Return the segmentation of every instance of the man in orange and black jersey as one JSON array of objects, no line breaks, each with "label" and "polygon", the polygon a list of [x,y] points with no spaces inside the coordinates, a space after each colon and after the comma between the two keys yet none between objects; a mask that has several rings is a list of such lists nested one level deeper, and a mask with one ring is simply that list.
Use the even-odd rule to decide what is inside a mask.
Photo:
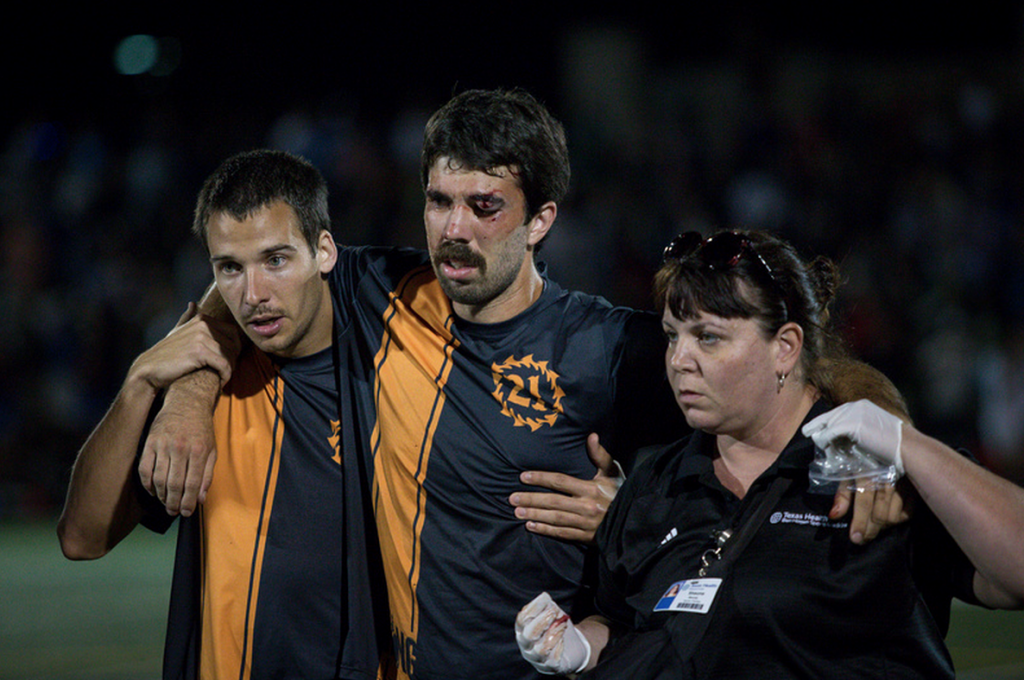
[{"label": "man in orange and black jersey", "polygon": [[[372,495],[388,584],[392,626],[400,678],[538,678],[536,672],[520,658],[510,628],[523,592],[532,587],[563,593],[577,611],[589,611],[591,549],[583,543],[558,539],[529,530],[508,499],[536,490],[520,476],[541,471],[585,481],[597,473],[586,451],[587,436],[596,431],[604,441],[642,442],[682,430],[676,417],[657,418],[662,396],[672,397],[665,385],[652,381],[640,388],[637,382],[661,366],[655,326],[641,312],[613,307],[599,298],[566,291],[547,278],[538,298],[512,318],[492,323],[471,322],[454,311],[426,257],[421,252],[341,248],[334,277],[343,324],[340,337],[351,365],[373,367],[356,384],[350,422],[368,436],[352,443],[373,468]],[[624,423],[626,408],[646,407],[652,421],[636,418]]]},{"label": "man in orange and black jersey", "polygon": [[140,439],[165,387],[201,365],[216,369],[224,385],[213,416],[218,471],[198,511],[180,520],[163,675],[166,680],[201,678],[336,678],[367,680],[394,675],[389,652],[386,600],[363,474],[353,456],[341,457],[339,371],[333,336],[333,309],[326,279],[338,258],[326,209],[326,185],[316,168],[287,154],[271,152],[232,157],[208,179],[198,201],[196,227],[209,249],[219,295],[249,340],[232,369],[238,344],[236,327],[188,312],[176,329],[135,361],[116,400],[82,449],[76,461],[59,530],[63,550],[70,559],[100,558],[139,523],[162,533],[174,521],[161,500],[146,494],[135,471]]}]

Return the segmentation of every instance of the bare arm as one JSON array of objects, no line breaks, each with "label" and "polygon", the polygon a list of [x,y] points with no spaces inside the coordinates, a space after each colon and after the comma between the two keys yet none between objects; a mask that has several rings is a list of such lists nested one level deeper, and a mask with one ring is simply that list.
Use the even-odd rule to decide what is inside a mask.
[{"label": "bare arm", "polygon": [[[168,386],[162,407],[150,427],[139,462],[139,475],[144,487],[164,504],[169,514],[191,515],[199,503],[203,502],[212,479],[216,456],[212,416],[223,383],[222,376],[208,367],[203,367],[179,378]],[[235,324],[215,286],[211,284],[200,303],[200,311],[203,315],[229,325]],[[241,333],[236,332],[230,351],[232,362],[238,355]]]},{"label": "bare arm", "polygon": [[987,606],[1004,609],[1024,609],[1024,489],[976,464],[956,451],[904,423],[901,451],[906,474],[925,502],[943,524],[977,570],[974,581],[975,595]]},{"label": "bare arm", "polygon": [[137,525],[142,512],[132,490],[135,457],[150,410],[159,392],[176,379],[200,366],[211,366],[225,379],[230,376],[231,367],[207,321],[194,315],[195,307],[191,306],[171,333],[135,360],[113,404],[82,447],[75,462],[63,511],[58,524],[58,533],[63,553],[70,559],[95,559],[107,553]]},{"label": "bare arm", "polygon": [[601,653],[611,638],[611,625],[608,619],[598,615],[592,615],[576,624],[577,629],[586,637],[591,649],[590,657],[584,670],[590,670],[595,667],[600,658]]}]

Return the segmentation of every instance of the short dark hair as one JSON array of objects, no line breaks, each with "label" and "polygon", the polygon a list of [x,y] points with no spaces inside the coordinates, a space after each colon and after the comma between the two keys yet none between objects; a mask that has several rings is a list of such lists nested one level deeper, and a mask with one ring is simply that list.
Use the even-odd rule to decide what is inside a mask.
[{"label": "short dark hair", "polygon": [[300,230],[311,251],[315,252],[321,231],[331,231],[328,210],[328,187],[321,173],[310,163],[301,157],[279,150],[260,149],[241,153],[228,158],[206,180],[198,196],[192,230],[206,245],[208,222],[215,214],[226,213],[240,222],[261,209],[279,201],[284,202],[292,208],[298,219]]},{"label": "short dark hair", "polygon": [[426,189],[430,170],[438,159],[446,156],[455,168],[492,173],[496,168],[506,167],[513,171],[525,197],[527,216],[533,216],[545,202],[560,202],[569,188],[570,166],[564,128],[535,97],[521,89],[497,90],[467,90],[457,95],[433,114],[426,125],[421,160],[421,182]]}]

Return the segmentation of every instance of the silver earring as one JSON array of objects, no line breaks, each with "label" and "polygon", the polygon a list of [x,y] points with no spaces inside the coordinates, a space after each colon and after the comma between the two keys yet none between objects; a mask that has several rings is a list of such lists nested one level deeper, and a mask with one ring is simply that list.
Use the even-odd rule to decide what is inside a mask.
[{"label": "silver earring", "polygon": [[778,376],[778,391],[780,394],[784,386],[785,381],[787,377],[787,374],[781,372]]}]

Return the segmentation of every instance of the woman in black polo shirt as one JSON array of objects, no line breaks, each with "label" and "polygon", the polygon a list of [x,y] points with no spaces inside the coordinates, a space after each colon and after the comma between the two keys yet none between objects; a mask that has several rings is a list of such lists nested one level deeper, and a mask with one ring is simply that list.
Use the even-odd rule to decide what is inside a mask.
[{"label": "woman in black polo shirt", "polygon": [[[547,674],[583,671],[592,678],[953,678],[952,661],[943,643],[952,597],[994,608],[1024,608],[1024,491],[912,427],[896,388],[872,368],[847,356],[829,331],[828,310],[839,279],[834,264],[822,258],[807,263],[787,242],[761,232],[721,232],[706,240],[692,232],[670,244],[654,287],[668,341],[666,368],[678,402],[695,434],[646,458],[625,483],[598,532],[601,577],[597,603],[602,615],[574,625],[543,595],[525,607],[516,624],[523,657]],[[835,456],[857,446],[890,480],[905,474],[925,503],[910,520],[886,531],[867,546],[848,541],[848,518],[832,516],[832,487],[812,479],[817,446]],[[881,483],[878,493],[891,493],[891,484]]]}]

